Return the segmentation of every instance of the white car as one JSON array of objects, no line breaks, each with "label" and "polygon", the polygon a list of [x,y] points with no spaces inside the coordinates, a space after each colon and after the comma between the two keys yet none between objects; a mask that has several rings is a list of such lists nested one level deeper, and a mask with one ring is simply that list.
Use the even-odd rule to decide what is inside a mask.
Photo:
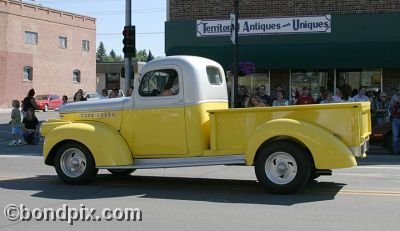
[{"label": "white car", "polygon": [[86,92],[85,91],[84,96],[87,100],[96,100],[100,99],[100,94],[99,94],[96,92]]}]

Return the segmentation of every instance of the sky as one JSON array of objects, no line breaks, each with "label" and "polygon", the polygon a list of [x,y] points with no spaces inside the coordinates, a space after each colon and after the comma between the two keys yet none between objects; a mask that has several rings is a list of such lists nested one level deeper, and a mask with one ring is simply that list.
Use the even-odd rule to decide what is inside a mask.
[{"label": "sky", "polygon": [[[96,50],[101,40],[102,41],[108,54],[113,49],[117,55],[122,55],[122,40],[123,38],[122,33],[125,22],[125,0],[33,0],[24,0],[24,2],[39,4],[43,6],[73,13],[89,16],[96,18],[96,35],[97,39],[96,44]],[[166,0],[132,0],[132,24],[136,26],[136,49],[141,50],[146,49],[147,53],[151,51],[154,57],[165,56],[164,45],[164,24],[166,20]]]}]

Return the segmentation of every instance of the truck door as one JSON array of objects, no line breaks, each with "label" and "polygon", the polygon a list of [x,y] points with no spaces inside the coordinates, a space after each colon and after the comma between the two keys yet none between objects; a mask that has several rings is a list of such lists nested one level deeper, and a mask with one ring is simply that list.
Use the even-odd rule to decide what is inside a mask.
[{"label": "truck door", "polygon": [[148,156],[161,155],[183,155],[188,152],[187,147],[184,102],[182,73],[178,67],[174,66],[168,66],[149,71],[143,75],[140,79],[139,89],[135,91],[135,103],[133,115],[134,120],[133,152],[138,156],[144,155]]}]

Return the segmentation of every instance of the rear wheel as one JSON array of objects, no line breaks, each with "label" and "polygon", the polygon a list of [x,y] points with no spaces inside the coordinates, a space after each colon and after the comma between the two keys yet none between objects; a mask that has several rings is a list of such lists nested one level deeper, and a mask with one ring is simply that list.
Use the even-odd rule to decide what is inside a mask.
[{"label": "rear wheel", "polygon": [[296,192],[303,187],[309,181],[312,167],[310,159],[307,152],[296,144],[285,141],[280,141],[265,145],[260,152],[257,157],[255,164],[255,171],[258,181],[264,186],[266,190],[272,193],[283,194],[288,194]]},{"label": "rear wheel", "polygon": [[47,112],[49,108],[48,109],[48,104],[45,104],[43,111],[43,112]]},{"label": "rear wheel", "polygon": [[82,144],[75,142],[71,141],[63,144],[56,152],[55,157],[55,161],[54,165],[59,178],[66,182],[70,184],[86,184],[94,180],[98,170],[95,166],[95,162],[93,157],[87,147]]},{"label": "rear wheel", "polygon": [[107,169],[108,171],[114,175],[119,176],[127,176],[134,172],[137,169]]}]

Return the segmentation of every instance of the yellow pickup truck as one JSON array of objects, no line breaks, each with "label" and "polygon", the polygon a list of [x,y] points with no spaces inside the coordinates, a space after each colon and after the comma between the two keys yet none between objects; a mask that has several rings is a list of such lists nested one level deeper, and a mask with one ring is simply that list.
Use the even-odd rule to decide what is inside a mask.
[{"label": "yellow pickup truck", "polygon": [[86,184],[94,179],[99,169],[106,169],[117,175],[129,174],[138,169],[218,165],[239,165],[254,166],[257,179],[269,192],[283,194],[295,192],[300,189],[310,180],[322,174],[330,174],[332,169],[353,167],[357,165],[356,157],[364,157],[368,146],[368,141],[371,130],[369,103],[348,103],[236,109],[229,109],[226,81],[223,68],[218,63],[205,58],[190,56],[171,56],[146,63],[134,84],[134,94],[129,98],[104,99],[95,101],[68,104],[60,108],[60,119],[50,119],[42,124],[41,131],[45,139],[43,151],[45,164],[54,166],[59,177],[64,181],[71,184]]}]

